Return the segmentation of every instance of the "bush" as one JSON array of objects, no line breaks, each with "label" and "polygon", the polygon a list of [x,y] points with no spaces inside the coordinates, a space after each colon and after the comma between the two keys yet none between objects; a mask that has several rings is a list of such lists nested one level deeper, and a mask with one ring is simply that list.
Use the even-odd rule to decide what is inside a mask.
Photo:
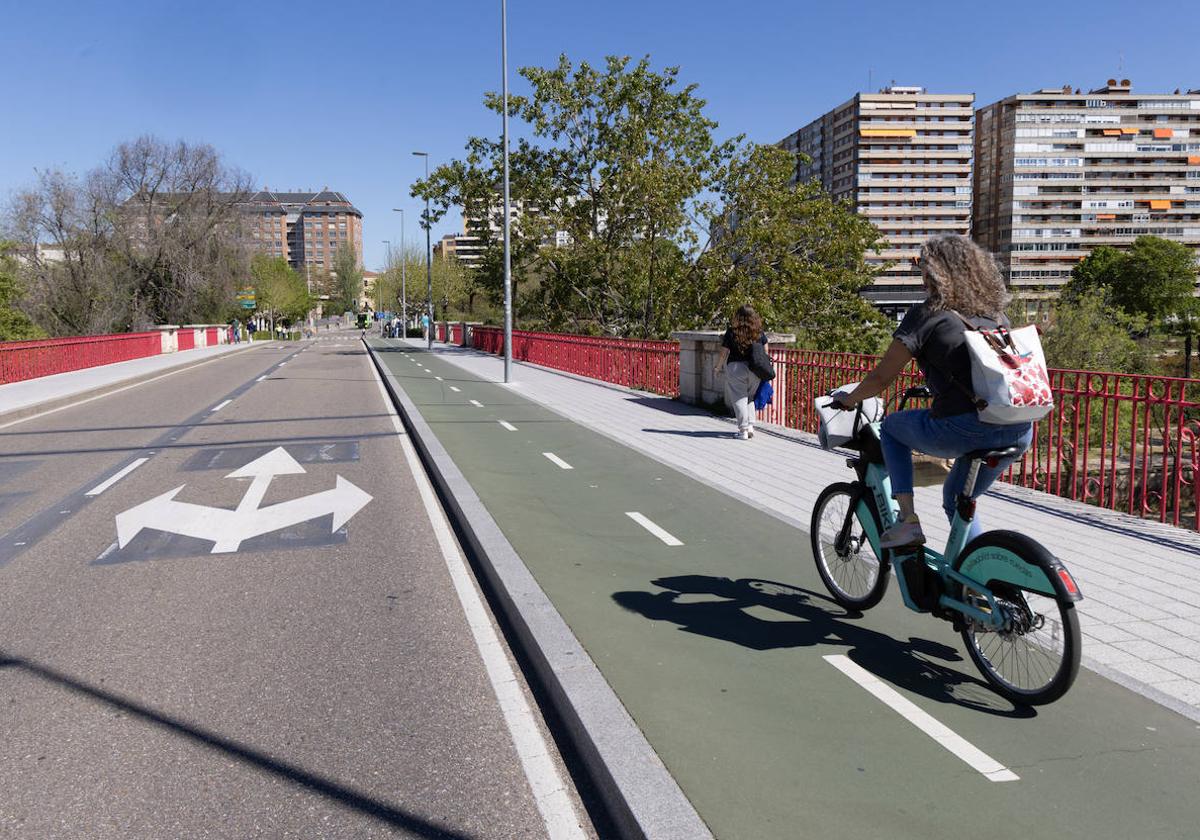
[{"label": "bush", "polygon": [[265,341],[272,340],[273,336],[271,332],[267,330],[263,330],[254,332],[251,337],[251,341]]}]

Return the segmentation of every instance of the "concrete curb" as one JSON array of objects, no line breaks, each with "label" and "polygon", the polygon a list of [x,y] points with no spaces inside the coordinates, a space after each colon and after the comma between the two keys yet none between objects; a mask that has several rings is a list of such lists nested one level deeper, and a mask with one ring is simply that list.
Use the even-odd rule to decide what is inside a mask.
[{"label": "concrete curb", "polygon": [[256,347],[264,346],[262,341],[256,345],[246,341],[244,347],[205,357],[186,360],[179,364],[124,378],[102,385],[28,405],[9,411],[0,411],[0,423],[9,423],[72,404],[77,401],[99,397],[126,387],[148,381],[163,375],[191,368],[217,359],[226,358]]},{"label": "concrete curb", "polygon": [[633,840],[708,840],[713,836],[618,698],[416,408],[369,344],[363,342],[450,514],[460,530],[542,684],[566,728],[621,836]]}]

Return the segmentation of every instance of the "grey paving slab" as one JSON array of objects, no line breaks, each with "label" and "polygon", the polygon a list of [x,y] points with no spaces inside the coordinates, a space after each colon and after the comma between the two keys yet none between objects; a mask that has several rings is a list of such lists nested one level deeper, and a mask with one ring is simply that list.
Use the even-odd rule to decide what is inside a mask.
[{"label": "grey paving slab", "polygon": [[[847,480],[843,456],[821,450],[813,437],[790,429],[758,434],[752,442],[731,439],[729,422],[668,399],[518,363],[512,391],[804,529],[817,493],[834,480]],[[1081,618],[1112,627],[1176,619],[1200,633],[1200,613],[1195,595],[1200,591],[1200,533],[1093,507],[1022,488],[998,484],[979,506],[984,526],[1010,528],[1031,534],[1070,566],[1086,597],[1079,607]],[[496,382],[502,378],[502,363],[497,357],[443,345],[434,345],[437,356],[470,373]],[[944,541],[949,528],[940,515],[940,488],[917,488],[917,507],[931,542]],[[1121,674],[1125,657],[1098,634],[1084,650],[1084,664],[1105,665],[1106,674]],[[1179,690],[1169,702],[1171,708],[1200,721],[1200,704],[1179,699],[1195,695]],[[1130,667],[1124,675],[1128,686],[1146,685],[1138,669]]]}]

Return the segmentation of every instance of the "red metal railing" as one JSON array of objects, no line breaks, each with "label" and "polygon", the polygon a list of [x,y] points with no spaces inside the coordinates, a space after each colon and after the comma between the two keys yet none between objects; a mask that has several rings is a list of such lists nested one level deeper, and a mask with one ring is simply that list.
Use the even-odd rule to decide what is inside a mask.
[{"label": "red metal railing", "polygon": [[462,335],[463,327],[461,323],[452,323],[450,326],[450,343],[461,346],[463,343]]},{"label": "red metal railing", "polygon": [[[672,341],[647,341],[535,332],[513,331],[512,358],[600,380],[674,397],[679,393],[679,345]],[[503,353],[503,330],[492,327],[473,327],[473,347],[495,354]]]},{"label": "red metal railing", "polygon": [[195,330],[191,328],[181,328],[176,332],[177,340],[177,350],[181,351],[195,349]]},{"label": "red metal railing", "polygon": [[[1004,480],[1082,502],[1200,530],[1200,380],[1053,369],[1049,371],[1055,402],[1054,412],[1035,426],[1034,442],[1023,458],[1005,473]],[[818,427],[812,398],[844,384],[862,379],[878,360],[877,356],[772,349],[777,371],[775,402],[759,415],[764,421],[812,432]],[[902,390],[923,380],[914,363],[909,365],[886,394],[890,407]]]},{"label": "red metal railing", "polygon": [[447,324],[444,322],[436,322],[436,340],[439,342],[445,343],[447,338]]},{"label": "red metal railing", "polygon": [[[1032,447],[1003,477],[1008,482],[1133,515],[1200,531],[1200,380],[1052,369],[1050,375],[1056,409],[1036,426]],[[679,352],[675,342],[623,340],[570,335],[513,331],[513,358],[589,377],[673,396],[678,394]],[[879,356],[771,348],[777,371],[774,401],[758,416],[765,422],[815,433],[818,426],[812,399],[839,386],[861,380],[878,362]],[[473,327],[472,346],[495,355],[503,352],[503,331],[495,327]],[[914,362],[905,369],[884,396],[891,407],[903,390],[924,381]]]},{"label": "red metal railing", "polygon": [[219,328],[215,327],[210,327],[206,329],[206,346],[216,346],[219,342],[218,332]]},{"label": "red metal railing", "polygon": [[20,381],[159,354],[161,350],[161,338],[158,332],[137,333],[7,342],[0,343],[0,384]]}]

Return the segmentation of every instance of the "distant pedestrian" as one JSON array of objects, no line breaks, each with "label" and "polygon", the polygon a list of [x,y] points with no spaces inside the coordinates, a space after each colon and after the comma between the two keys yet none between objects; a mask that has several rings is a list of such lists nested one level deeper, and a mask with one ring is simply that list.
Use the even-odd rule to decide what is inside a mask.
[{"label": "distant pedestrian", "polygon": [[719,356],[714,366],[715,375],[725,370],[725,399],[735,416],[738,428],[734,436],[745,441],[753,437],[755,413],[753,399],[761,379],[751,371],[752,345],[761,344],[765,347],[767,340],[760,315],[750,305],[743,305],[737,311],[723,337]]},{"label": "distant pedestrian", "polygon": [[431,320],[428,314],[423,314],[421,320],[423,332],[423,337],[427,342],[430,336]]}]

